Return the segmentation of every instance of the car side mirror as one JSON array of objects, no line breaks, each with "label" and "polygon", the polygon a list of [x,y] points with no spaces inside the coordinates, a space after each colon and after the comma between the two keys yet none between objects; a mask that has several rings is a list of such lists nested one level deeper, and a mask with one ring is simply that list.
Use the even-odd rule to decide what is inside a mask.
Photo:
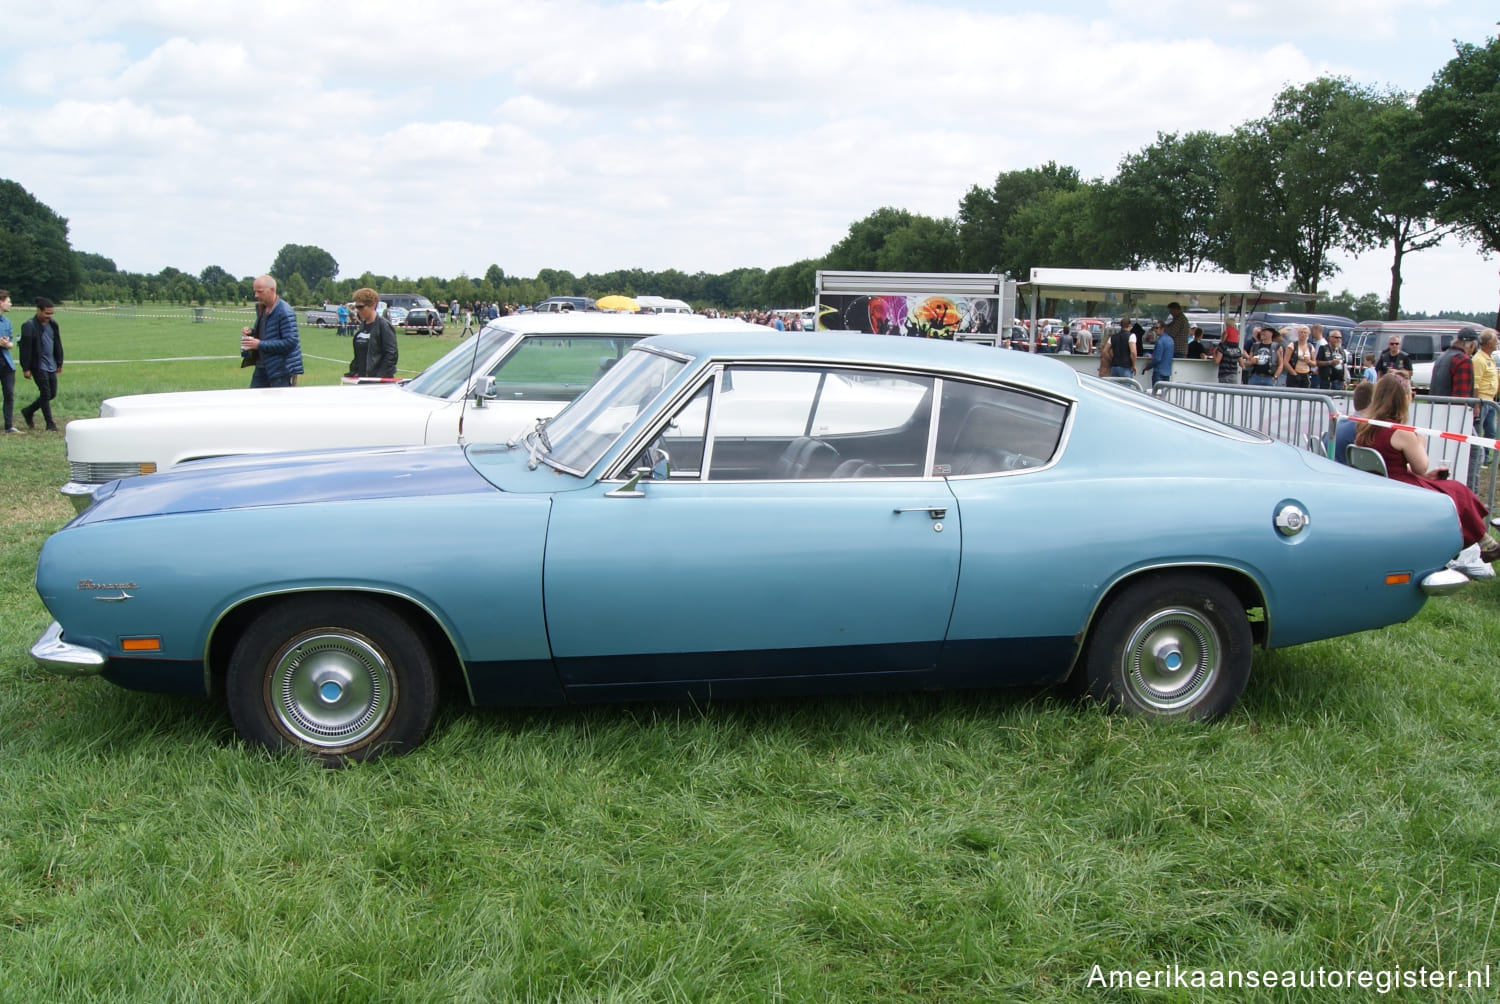
[{"label": "car side mirror", "polygon": [[652,480],[669,480],[671,468],[669,454],[665,450],[658,447],[649,447],[647,453],[647,458],[651,465],[650,474]]},{"label": "car side mirror", "polygon": [[476,408],[484,408],[486,399],[492,399],[495,395],[495,378],[491,375],[479,377],[474,386],[474,401]]}]

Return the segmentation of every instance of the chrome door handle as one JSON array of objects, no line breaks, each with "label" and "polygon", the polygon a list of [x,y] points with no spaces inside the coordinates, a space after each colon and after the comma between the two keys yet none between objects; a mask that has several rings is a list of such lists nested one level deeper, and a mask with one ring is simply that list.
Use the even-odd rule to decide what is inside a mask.
[{"label": "chrome door handle", "polygon": [[938,506],[920,506],[916,507],[898,508],[893,510],[894,514],[899,514],[907,512],[927,512],[933,520],[938,520],[946,518],[946,508]]}]

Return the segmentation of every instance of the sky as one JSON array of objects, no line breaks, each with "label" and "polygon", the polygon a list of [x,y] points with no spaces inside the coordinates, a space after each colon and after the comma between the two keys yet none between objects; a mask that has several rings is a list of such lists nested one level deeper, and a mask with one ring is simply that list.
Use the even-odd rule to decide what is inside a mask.
[{"label": "sky", "polygon": [[[768,268],[822,255],[858,220],[883,205],[950,218],[967,189],[1052,160],[1104,180],[1160,132],[1226,131],[1266,113],[1279,90],[1327,75],[1416,92],[1454,55],[1454,40],[1482,44],[1500,31],[1494,0],[1016,0],[361,0],[357,2],[196,0],[0,0],[9,52],[0,84],[1,172],[69,220],[71,244],[139,273],[220,265],[239,277],[264,272],[283,243],[319,245],[339,261],[341,275],[480,276],[492,262],[516,277],[555,267],[580,274],[630,268],[718,273],[745,266]],[[1500,301],[1500,260],[1454,240],[1406,259],[1403,308],[1493,310]],[[1388,294],[1390,253],[1380,249],[1348,261],[1324,289]]]}]

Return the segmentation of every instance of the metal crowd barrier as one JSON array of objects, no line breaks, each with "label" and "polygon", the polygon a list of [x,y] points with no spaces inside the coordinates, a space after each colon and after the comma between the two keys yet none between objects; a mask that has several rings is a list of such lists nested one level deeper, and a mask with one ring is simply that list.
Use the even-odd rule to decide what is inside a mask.
[{"label": "metal crowd barrier", "polygon": [[[1338,416],[1352,412],[1351,390],[1308,390],[1245,385],[1200,384],[1167,382],[1158,384],[1153,391],[1161,400],[1225,423],[1252,430],[1309,451],[1330,455]],[[1475,399],[1417,395],[1407,423],[1417,427],[1472,436]],[[1472,458],[1483,463],[1485,450],[1436,436],[1428,436],[1427,448],[1432,464],[1449,466],[1453,478],[1467,483],[1472,450],[1479,455]],[[1480,483],[1479,495],[1494,507],[1498,464],[1492,464],[1487,484]]]},{"label": "metal crowd barrier", "polygon": [[1157,384],[1154,394],[1164,401],[1227,424],[1259,432],[1277,440],[1327,456],[1333,437],[1336,418],[1343,408],[1331,394],[1338,393],[1245,385],[1180,383],[1166,382]]}]

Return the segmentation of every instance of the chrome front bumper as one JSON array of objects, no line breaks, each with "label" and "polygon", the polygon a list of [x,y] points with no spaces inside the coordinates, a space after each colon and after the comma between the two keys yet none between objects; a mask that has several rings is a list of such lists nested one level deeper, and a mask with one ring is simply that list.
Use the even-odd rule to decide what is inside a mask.
[{"label": "chrome front bumper", "polygon": [[76,513],[82,513],[94,502],[93,495],[94,491],[102,485],[89,484],[70,481],[62,486],[59,490],[61,494],[71,502]]},{"label": "chrome front bumper", "polygon": [[95,650],[62,641],[62,629],[60,624],[54,620],[30,649],[31,656],[43,669],[59,675],[77,677],[97,675],[106,668],[107,658]]}]

